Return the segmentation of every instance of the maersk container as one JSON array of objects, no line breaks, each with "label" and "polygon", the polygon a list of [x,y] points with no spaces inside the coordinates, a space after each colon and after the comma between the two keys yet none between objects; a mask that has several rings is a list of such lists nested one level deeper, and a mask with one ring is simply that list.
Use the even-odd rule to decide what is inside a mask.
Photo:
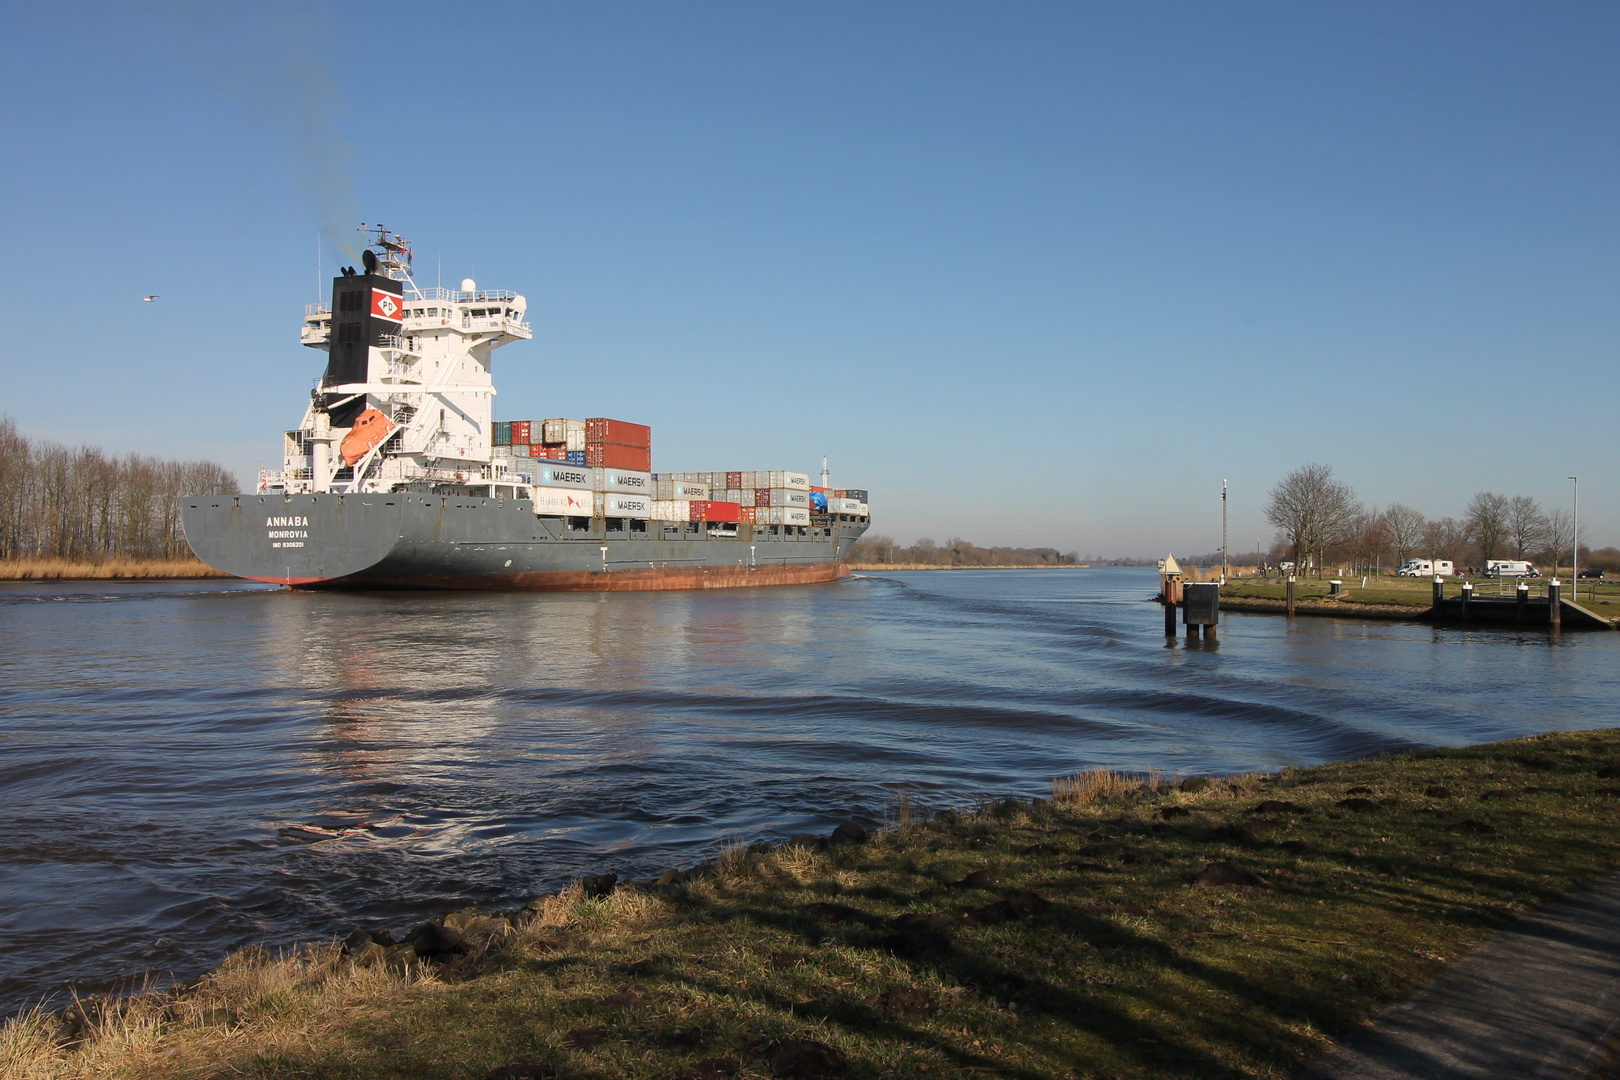
[{"label": "maersk container", "polygon": [[751,484],[745,477],[743,487],[789,489],[807,492],[810,490],[809,475],[784,471],[763,471],[755,471]]},{"label": "maersk container", "polygon": [[828,513],[857,514],[864,513],[864,505],[856,499],[835,497],[828,500],[827,509]]},{"label": "maersk container", "polygon": [[652,499],[644,495],[633,495],[609,491],[601,493],[602,507],[602,517],[621,517],[644,518],[650,517]]},{"label": "maersk container", "polygon": [[710,491],[707,485],[690,481],[667,479],[660,479],[655,482],[657,497],[661,499],[682,500],[700,499],[705,500],[710,497]]},{"label": "maersk container", "polygon": [[596,469],[598,490],[640,494],[651,498],[654,494],[654,484],[650,473],[614,468]]},{"label": "maersk container", "polygon": [[592,493],[560,488],[537,487],[534,491],[534,513],[538,515],[587,517],[592,515],[594,508],[594,497]]},{"label": "maersk container", "polygon": [[492,445],[499,446],[511,445],[512,425],[511,421],[503,422],[497,421],[492,423]]},{"label": "maersk container", "polygon": [[810,524],[810,515],[808,510],[794,507],[771,507],[767,508],[756,508],[756,522],[762,524],[796,526],[806,526]]},{"label": "maersk container", "polygon": [[784,488],[772,488],[770,489],[756,489],[755,505],[775,507],[799,507],[807,509],[811,506],[811,492]]},{"label": "maersk container", "polygon": [[595,474],[593,470],[568,464],[546,462],[535,467],[536,483],[542,486],[568,488],[591,491],[595,485]]}]

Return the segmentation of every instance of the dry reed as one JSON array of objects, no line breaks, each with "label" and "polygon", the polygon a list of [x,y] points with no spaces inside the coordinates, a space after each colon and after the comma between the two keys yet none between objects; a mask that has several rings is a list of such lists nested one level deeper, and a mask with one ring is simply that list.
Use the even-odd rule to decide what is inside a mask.
[{"label": "dry reed", "polygon": [[1055,778],[1052,782],[1052,798],[1057,802],[1078,805],[1086,805],[1122,795],[1128,791],[1138,788],[1144,781],[1143,777],[1115,771],[1102,767],[1098,767],[1067,776]]},{"label": "dry reed", "polygon": [[60,559],[34,559],[0,560],[0,580],[23,581],[93,580],[162,580],[227,578],[231,576],[208,566],[197,559],[153,559],[112,558],[97,562],[89,562]]}]

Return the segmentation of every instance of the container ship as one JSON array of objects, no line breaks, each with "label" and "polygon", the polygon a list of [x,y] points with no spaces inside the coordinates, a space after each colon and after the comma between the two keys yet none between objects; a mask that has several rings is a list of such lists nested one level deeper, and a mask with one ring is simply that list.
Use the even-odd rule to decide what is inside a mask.
[{"label": "container ship", "polygon": [[345,267],[332,282],[331,303],[306,307],[301,342],[328,355],[298,429],[284,432],[282,469],[261,472],[256,493],[186,498],[181,518],[188,545],[204,563],[237,577],[299,588],[396,588],[604,591],[743,587],[827,582],[849,575],[844,557],[870,524],[867,491],[829,488],[825,461],[818,486],[809,474],[782,469],[654,473],[650,427],[609,418],[494,421],[494,350],[532,337],[524,296],[463,281],[460,289],[419,288],[412,277],[409,241],[380,227],[368,228],[361,268]]}]

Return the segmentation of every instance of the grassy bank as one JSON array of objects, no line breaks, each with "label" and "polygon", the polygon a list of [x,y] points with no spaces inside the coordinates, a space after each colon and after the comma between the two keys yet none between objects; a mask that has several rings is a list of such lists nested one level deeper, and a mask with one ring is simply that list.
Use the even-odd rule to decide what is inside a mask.
[{"label": "grassy bank", "polygon": [[110,559],[100,562],[84,562],[50,559],[14,560],[0,560],[0,581],[55,580],[157,580],[225,578],[231,577],[192,558],[171,560]]},{"label": "grassy bank", "polygon": [[1384,1005],[1403,998],[1510,919],[1620,865],[1620,733],[1576,733],[1178,786],[1097,772],[1054,784],[1056,801],[987,803],[976,812],[893,826],[857,844],[728,851],[706,873],[663,886],[624,887],[594,898],[583,885],[507,915],[466,911],[404,944],[317,945],[281,959],[249,950],[184,993],[15,1021],[0,1038],[0,1074],[21,1077],[669,1077],[1280,1077],[1291,1075]]},{"label": "grassy bank", "polygon": [[[1361,577],[1345,577],[1344,591],[1335,603],[1349,607],[1406,608],[1415,612],[1428,609],[1432,601],[1432,580],[1427,578],[1403,578],[1391,577],[1369,578],[1364,588]],[[1579,587],[1579,603],[1610,620],[1620,616],[1620,582],[1582,581]],[[1256,599],[1284,601],[1286,582],[1274,578],[1231,580],[1222,588],[1223,603],[1230,599]],[[1511,579],[1474,580],[1475,595],[1481,598],[1512,598],[1518,581]],[[1296,601],[1326,601],[1330,591],[1327,579],[1301,578],[1296,583]],[[1454,598],[1459,595],[1461,580],[1447,581],[1446,596]],[[1529,582],[1536,595],[1544,595],[1546,579],[1537,579]],[[1570,599],[1569,582],[1564,579],[1564,596]]]}]

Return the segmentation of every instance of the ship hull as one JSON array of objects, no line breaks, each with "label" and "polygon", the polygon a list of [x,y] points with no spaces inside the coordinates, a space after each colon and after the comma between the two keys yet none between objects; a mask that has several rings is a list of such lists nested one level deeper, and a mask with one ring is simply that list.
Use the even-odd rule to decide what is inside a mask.
[{"label": "ship hull", "polygon": [[530,501],[433,494],[347,494],[196,497],[186,500],[181,514],[187,541],[202,562],[241,578],[311,589],[446,589],[499,591],[655,591],[815,584],[849,575],[843,559],[866,525],[833,517],[804,530],[740,524],[723,536],[700,524],[618,521],[535,516]]}]

